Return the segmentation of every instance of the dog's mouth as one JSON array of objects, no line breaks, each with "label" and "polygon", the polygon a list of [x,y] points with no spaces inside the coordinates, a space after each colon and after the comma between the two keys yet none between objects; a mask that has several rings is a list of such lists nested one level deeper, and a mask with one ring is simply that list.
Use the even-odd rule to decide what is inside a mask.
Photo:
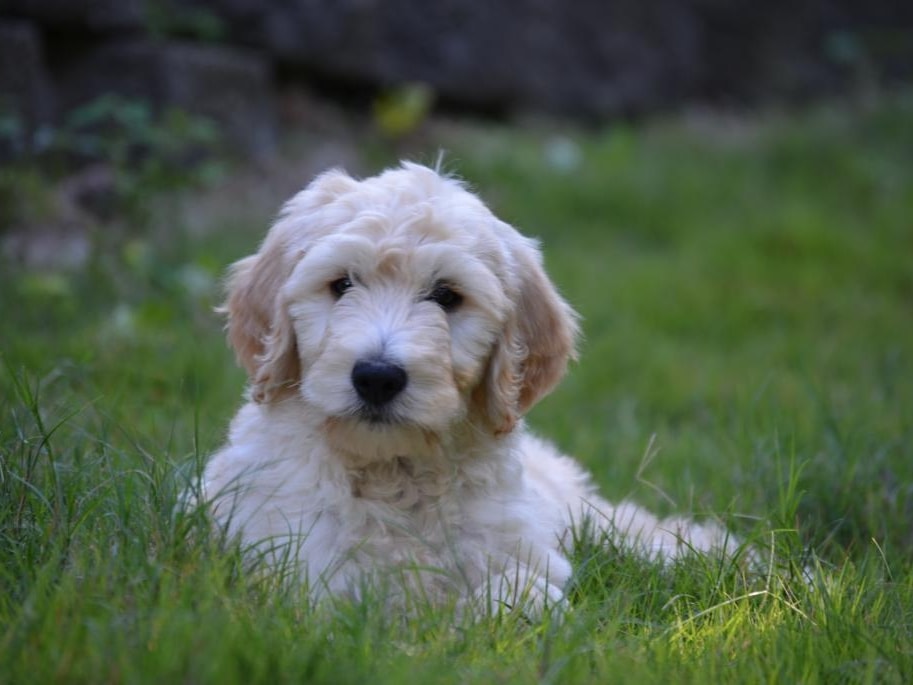
[{"label": "dog's mouth", "polygon": [[362,406],[355,411],[352,417],[358,422],[378,427],[387,427],[399,425],[405,423],[395,413],[386,407],[380,407]]},{"label": "dog's mouth", "polygon": [[393,459],[397,457],[436,454],[440,449],[440,437],[437,432],[414,422],[406,421],[389,412],[368,409],[326,419],[323,425],[324,434],[328,442],[342,457],[348,466],[356,466]]},{"label": "dog's mouth", "polygon": [[417,426],[416,422],[411,420],[399,409],[393,404],[389,404],[381,406],[375,406],[357,401],[341,412],[334,412],[327,415],[327,420],[332,424],[366,428],[379,431],[386,429],[408,428]]},{"label": "dog's mouth", "polygon": [[347,388],[340,383],[338,375],[318,376],[306,383],[304,397],[322,419],[322,429],[327,442],[350,465],[383,461],[398,456],[426,456],[440,452],[444,436],[463,415],[461,402],[448,391],[452,388],[437,375],[430,372],[407,374],[404,366],[381,359],[371,359],[354,363]]}]

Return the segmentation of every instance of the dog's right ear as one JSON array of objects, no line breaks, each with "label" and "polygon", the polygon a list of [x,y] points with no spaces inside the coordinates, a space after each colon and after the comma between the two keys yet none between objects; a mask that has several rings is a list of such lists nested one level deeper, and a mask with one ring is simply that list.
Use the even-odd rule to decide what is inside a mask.
[{"label": "dog's right ear", "polygon": [[280,296],[281,288],[288,279],[295,264],[285,253],[285,246],[268,238],[259,252],[235,263],[231,268],[228,279],[228,298],[222,310],[227,314],[227,335],[238,361],[246,370],[251,382],[251,398],[258,403],[268,402],[283,398],[294,392],[294,385],[300,377],[300,366],[294,332],[288,311]]},{"label": "dog's right ear", "polygon": [[357,186],[357,182],[342,171],[334,170],[323,174],[286,204],[280,217],[267,236],[258,253],[240,260],[231,267],[227,281],[227,299],[220,311],[227,315],[227,336],[240,365],[247,370],[251,384],[251,398],[258,403],[272,402],[292,395],[300,378],[301,370],[294,329],[282,291],[296,265],[306,251],[318,210]]}]

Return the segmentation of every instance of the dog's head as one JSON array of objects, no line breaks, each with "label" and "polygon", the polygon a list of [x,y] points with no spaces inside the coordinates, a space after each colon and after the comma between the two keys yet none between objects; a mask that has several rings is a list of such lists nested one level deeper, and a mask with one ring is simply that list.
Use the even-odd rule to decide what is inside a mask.
[{"label": "dog's head", "polygon": [[250,378],[252,400],[265,404],[300,396],[335,446],[366,461],[414,451],[417,443],[438,444],[458,423],[468,422],[496,435],[511,431],[521,415],[559,382],[574,351],[576,316],[544,274],[537,245],[497,218],[459,182],[420,165],[408,164],[360,182],[337,170],[325,173],[288,202],[257,254],[236,262],[229,276],[228,337]]}]

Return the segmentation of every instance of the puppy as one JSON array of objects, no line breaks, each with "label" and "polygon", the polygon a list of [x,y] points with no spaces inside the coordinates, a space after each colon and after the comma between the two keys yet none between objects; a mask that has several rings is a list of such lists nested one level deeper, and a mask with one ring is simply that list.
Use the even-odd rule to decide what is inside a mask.
[{"label": "puppy", "polygon": [[462,183],[427,167],[406,164],[360,182],[339,171],[326,172],[288,202],[257,253],[237,262],[230,271],[226,306],[228,337],[249,377],[248,401],[232,422],[227,445],[213,455],[204,472],[203,491],[217,523],[270,563],[292,569],[314,598],[333,593],[359,596],[366,586],[382,587],[386,596],[460,602],[495,609],[560,603],[572,569],[563,549],[571,527],[587,517],[648,555],[669,558],[682,552],[734,546],[723,528],[677,519],[660,520],[629,502],[614,507],[600,497],[582,466],[528,432],[522,415],[559,382],[575,352],[577,317],[546,276],[537,244],[494,216]]}]

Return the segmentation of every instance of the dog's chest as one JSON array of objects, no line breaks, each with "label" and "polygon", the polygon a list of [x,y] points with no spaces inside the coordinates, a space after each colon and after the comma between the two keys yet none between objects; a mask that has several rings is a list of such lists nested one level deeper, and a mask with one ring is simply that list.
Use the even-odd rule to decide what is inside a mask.
[{"label": "dog's chest", "polygon": [[460,489],[460,480],[455,470],[428,465],[412,459],[398,458],[350,470],[347,474],[352,496],[355,500],[372,505],[391,514],[417,513],[436,506]]},{"label": "dog's chest", "polygon": [[405,459],[398,459],[351,471],[349,475],[351,498],[347,513],[342,516],[352,525],[348,537],[355,545],[385,555],[398,551],[409,557],[426,558],[429,553],[436,556],[445,548],[452,547],[459,540],[461,546],[480,534],[479,526],[473,515],[474,503],[477,499],[476,487],[465,479],[458,469],[432,468],[425,464]]}]

